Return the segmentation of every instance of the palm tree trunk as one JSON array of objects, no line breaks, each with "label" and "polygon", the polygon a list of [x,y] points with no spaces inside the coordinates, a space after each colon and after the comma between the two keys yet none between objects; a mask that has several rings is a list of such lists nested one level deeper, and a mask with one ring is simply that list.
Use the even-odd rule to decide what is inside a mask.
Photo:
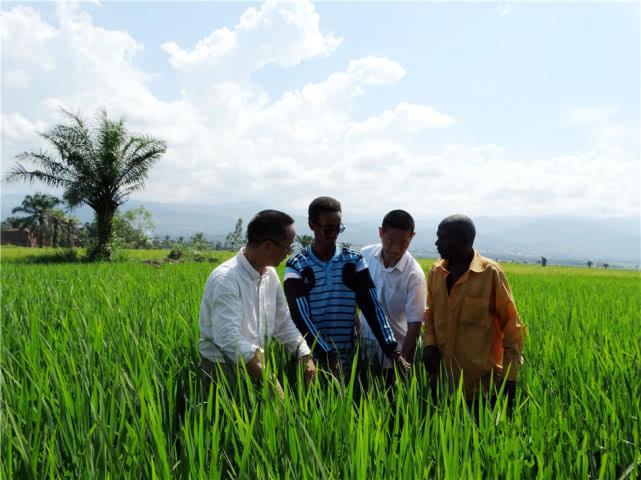
[{"label": "palm tree trunk", "polygon": [[90,259],[95,260],[111,260],[112,253],[109,244],[112,238],[113,232],[113,219],[116,209],[106,208],[96,212],[97,242],[90,254]]},{"label": "palm tree trunk", "polygon": [[57,248],[58,246],[59,229],[59,225],[55,222],[52,226],[52,246]]}]

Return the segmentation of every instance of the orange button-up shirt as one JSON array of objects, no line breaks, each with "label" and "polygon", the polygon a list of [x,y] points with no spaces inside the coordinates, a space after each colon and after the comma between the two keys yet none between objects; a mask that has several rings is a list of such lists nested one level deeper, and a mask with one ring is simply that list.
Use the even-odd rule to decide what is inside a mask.
[{"label": "orange button-up shirt", "polygon": [[480,386],[487,391],[492,373],[495,385],[499,385],[504,372],[508,372],[508,379],[516,380],[519,369],[523,362],[522,357],[523,341],[526,331],[525,326],[520,320],[507,279],[501,267],[495,262],[482,256],[476,251],[467,272],[461,276],[448,294],[446,278],[449,274],[446,261],[440,259],[431,268],[428,279],[428,302],[424,321],[425,325],[424,344],[437,346],[443,356],[445,369],[452,384],[457,387],[462,372],[465,392],[467,397],[473,396]]}]

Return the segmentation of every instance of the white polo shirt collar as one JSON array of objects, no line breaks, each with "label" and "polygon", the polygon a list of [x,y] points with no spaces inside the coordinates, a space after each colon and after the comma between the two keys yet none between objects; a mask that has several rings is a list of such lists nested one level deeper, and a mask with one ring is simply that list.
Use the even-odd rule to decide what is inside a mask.
[{"label": "white polo shirt collar", "polygon": [[394,266],[390,267],[385,267],[383,262],[382,253],[382,245],[378,245],[374,254],[376,258],[377,258],[381,265],[382,270],[386,272],[390,272],[395,269],[403,273],[410,259],[410,255],[408,251],[406,251],[398,262]]}]

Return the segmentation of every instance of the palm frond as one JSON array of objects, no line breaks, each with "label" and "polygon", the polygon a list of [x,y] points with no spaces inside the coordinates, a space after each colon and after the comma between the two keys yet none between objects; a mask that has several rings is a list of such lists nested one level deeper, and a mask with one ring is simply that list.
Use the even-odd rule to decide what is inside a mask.
[{"label": "palm frond", "polygon": [[34,213],[32,209],[26,208],[23,206],[15,206],[11,211],[12,214],[19,213],[26,213],[30,214]]},{"label": "palm frond", "polygon": [[73,170],[78,172],[86,176],[90,176],[92,169],[92,159],[94,155],[94,148],[88,133],[78,128],[60,125],[40,135],[55,147],[61,160]]},{"label": "palm frond", "polygon": [[63,197],[71,209],[75,208],[85,203],[91,206],[94,202],[92,200],[94,190],[84,182],[80,181],[74,181],[68,185],[63,196]]},{"label": "palm frond", "polygon": [[74,177],[75,172],[59,161],[53,159],[49,153],[45,151],[37,152],[24,152],[15,156],[20,160],[26,160],[31,161],[35,165],[41,167],[41,170],[52,176],[58,177],[62,180],[69,181]]},{"label": "palm frond", "polygon": [[125,188],[121,188],[114,197],[116,201],[119,205],[125,202],[130,194],[137,191],[144,189],[145,185],[144,179],[140,181],[129,186]]},{"label": "palm frond", "polygon": [[152,167],[166,151],[166,146],[165,142],[148,137],[138,137],[138,145],[134,150],[124,161],[125,167],[118,180],[118,184],[122,186],[131,186],[143,182]]},{"label": "palm frond", "polygon": [[29,171],[22,164],[17,164],[4,179],[10,183],[20,181],[27,181],[31,183],[37,180],[54,187],[62,187],[66,186],[67,182],[66,180],[41,170],[35,170]]}]

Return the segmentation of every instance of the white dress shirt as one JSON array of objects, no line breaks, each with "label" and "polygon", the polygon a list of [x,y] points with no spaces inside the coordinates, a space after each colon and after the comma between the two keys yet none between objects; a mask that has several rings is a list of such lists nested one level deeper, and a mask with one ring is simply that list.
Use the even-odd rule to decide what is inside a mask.
[{"label": "white dress shirt", "polygon": [[200,308],[199,322],[200,332],[199,349],[202,356],[212,362],[239,361],[246,363],[252,358],[257,350],[262,350],[271,337],[285,345],[290,353],[301,357],[310,353],[310,349],[292,321],[276,269],[268,266],[262,276],[252,267],[241,249],[237,255],[215,268],[207,280]]},{"label": "white dress shirt", "polygon": [[[398,344],[397,350],[401,349],[407,332],[409,323],[422,322],[426,305],[427,288],[425,275],[420,265],[407,250],[394,267],[386,268],[383,263],[382,254],[382,244],[363,247],[361,252],[368,266],[370,274],[378,292],[379,299],[388,318]],[[373,340],[374,336],[363,316],[359,314],[362,336],[365,340]]]}]

